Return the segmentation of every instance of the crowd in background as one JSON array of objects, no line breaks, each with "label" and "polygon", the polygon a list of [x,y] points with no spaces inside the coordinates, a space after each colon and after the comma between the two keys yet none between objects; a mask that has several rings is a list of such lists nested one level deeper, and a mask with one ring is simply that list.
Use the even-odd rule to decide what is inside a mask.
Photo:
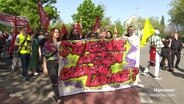
[{"label": "crowd in background", "polygon": [[[161,67],[169,68],[170,70],[174,70],[174,67],[178,68],[178,64],[181,58],[182,42],[179,38],[179,41],[176,41],[175,37],[178,37],[174,35],[179,33],[174,33],[176,34],[168,36],[164,39],[162,39],[163,44],[164,46],[160,54],[162,57],[161,63]],[[41,62],[42,56],[42,51],[44,44],[48,39],[50,37],[50,33],[45,31],[36,31],[29,33],[30,37],[31,47],[30,57],[31,56],[29,60],[30,61],[29,68],[35,69],[34,70],[34,74],[36,75],[43,70],[38,68],[40,68],[41,67],[37,67],[43,62]],[[16,50],[21,47],[18,46],[18,47],[13,43],[17,43],[16,42],[12,40],[16,40],[17,42],[17,39],[13,39],[13,38],[17,38],[18,35],[16,35],[12,32],[0,32],[0,56],[2,56],[6,50],[7,51],[9,52],[9,58],[12,59],[13,59],[12,68],[13,70],[23,64],[20,63],[22,62],[18,62],[18,58],[20,57],[16,55]],[[102,28],[100,32],[89,32],[88,34],[84,35],[80,34],[80,33],[77,28],[72,28],[69,34],[61,34],[60,40],[73,40],[92,39],[107,39],[116,38],[114,33],[113,35],[111,31],[103,29]],[[177,60],[176,65],[173,65],[173,61],[175,55],[177,58]],[[25,32],[27,31],[22,30],[19,32],[23,32],[25,34],[29,34]],[[17,59],[12,57],[17,57]],[[178,51],[178,52],[176,51],[177,49]],[[14,45],[16,46],[11,46]]]},{"label": "crowd in background", "polygon": [[[79,30],[75,28],[71,29],[70,33],[68,34],[62,34],[59,29],[53,28],[50,32],[42,31],[36,31],[29,33],[24,29],[24,28],[19,31],[21,32],[16,35],[11,32],[1,32],[0,35],[0,56],[3,56],[4,52],[8,51],[9,57],[12,61],[12,70],[16,70],[20,68],[22,69],[20,74],[23,78],[24,80],[29,81],[31,77],[35,75],[35,76],[39,75],[46,76],[48,75],[51,80],[53,86],[53,90],[55,95],[53,98],[59,103],[60,99],[57,86],[58,86],[58,59],[59,59],[57,43],[60,41],[64,40],[68,40],[99,39],[108,39],[117,38],[117,34],[112,34],[112,32],[104,28],[100,29],[99,32],[90,32],[83,36]],[[162,57],[161,61],[156,59],[155,63],[159,63],[160,64],[155,66],[155,72],[157,72],[158,73],[154,75],[159,77],[159,71],[160,67],[166,69],[170,70],[168,71],[174,71],[176,67],[177,69],[181,58],[181,53],[183,46],[183,44],[179,37],[179,33],[174,33],[173,35],[169,36],[164,39],[159,38],[159,31],[155,31],[155,35],[153,35],[150,39],[152,40],[150,46],[151,47],[155,48],[156,53],[158,52],[158,57]],[[131,25],[127,30],[127,34],[122,35],[122,37],[131,37],[135,35],[134,33],[134,29]],[[145,69],[145,70],[142,75],[146,75],[149,71]],[[174,59],[175,55],[177,58],[175,65],[174,63]],[[157,48],[161,50],[159,53],[157,49]]]}]

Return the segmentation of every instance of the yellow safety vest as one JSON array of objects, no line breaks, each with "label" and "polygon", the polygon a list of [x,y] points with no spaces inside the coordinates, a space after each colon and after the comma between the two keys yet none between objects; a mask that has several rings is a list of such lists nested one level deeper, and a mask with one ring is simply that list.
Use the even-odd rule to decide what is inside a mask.
[{"label": "yellow safety vest", "polygon": [[[26,40],[23,45],[21,50],[20,51],[21,54],[30,54],[31,48],[31,40],[30,35],[28,35]],[[21,33],[20,35],[19,33],[19,44],[22,44],[26,37],[26,36]],[[19,49],[21,47],[20,45]]]}]

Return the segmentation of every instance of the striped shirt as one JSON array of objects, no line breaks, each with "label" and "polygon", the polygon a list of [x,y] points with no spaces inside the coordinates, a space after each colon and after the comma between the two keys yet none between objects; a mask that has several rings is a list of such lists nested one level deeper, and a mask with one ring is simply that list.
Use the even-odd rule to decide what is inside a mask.
[{"label": "striped shirt", "polygon": [[150,45],[152,45],[156,46],[157,49],[159,49],[163,47],[164,47],[163,43],[161,39],[158,35],[153,35],[150,39]]}]

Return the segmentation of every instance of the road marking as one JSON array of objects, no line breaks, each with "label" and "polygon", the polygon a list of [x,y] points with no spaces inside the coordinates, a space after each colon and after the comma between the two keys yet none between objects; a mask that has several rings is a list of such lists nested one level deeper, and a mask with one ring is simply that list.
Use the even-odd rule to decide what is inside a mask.
[{"label": "road marking", "polygon": [[[153,103],[152,99],[150,97],[147,92],[148,91],[144,92],[141,92],[141,90],[138,94],[140,98],[141,104],[146,104],[144,103],[149,104]],[[138,84],[139,88],[140,86],[142,90],[143,89],[145,88],[143,84]],[[140,81],[141,83],[141,80]]]},{"label": "road marking", "polygon": [[153,103],[153,102],[149,95],[145,93],[140,92],[139,95],[141,103],[141,104],[145,103],[148,104]]}]

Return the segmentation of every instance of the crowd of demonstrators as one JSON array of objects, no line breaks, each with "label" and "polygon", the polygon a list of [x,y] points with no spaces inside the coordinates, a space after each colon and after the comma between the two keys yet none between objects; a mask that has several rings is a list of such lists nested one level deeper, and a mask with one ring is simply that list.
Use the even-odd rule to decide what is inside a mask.
[{"label": "crowd of demonstrators", "polygon": [[[183,46],[183,44],[179,36],[179,33],[175,32],[173,35],[169,36],[167,36],[162,42],[161,39],[158,35],[159,33],[160,32],[156,30],[154,35],[150,38],[150,63],[145,69],[142,74],[143,75],[147,75],[147,74],[149,71],[150,66],[155,66],[155,77],[156,79],[160,79],[159,74],[159,70],[160,68],[165,69],[172,72],[179,68],[178,66],[181,59],[181,54]],[[161,61],[159,60],[160,56],[162,57]],[[176,62],[174,62],[175,60],[175,55],[176,57]],[[160,50],[161,48],[161,52]]]},{"label": "crowd of demonstrators", "polygon": [[[33,75],[39,75],[43,70],[43,75],[47,76],[48,75],[52,83],[53,89],[55,96],[53,97],[57,104],[61,101],[59,94],[58,87],[58,69],[59,65],[58,61],[60,57],[58,50],[59,41],[62,40],[77,40],[88,39],[86,40],[93,39],[108,39],[117,38],[117,33],[113,34],[112,33],[112,32],[104,28],[100,29],[96,32],[90,32],[86,35],[85,36],[87,37],[83,37],[80,31],[76,28],[71,29],[70,34],[64,33],[66,34],[61,34],[59,29],[55,28],[53,28],[50,32],[44,31],[36,31],[31,33],[27,33],[25,29],[22,29],[18,35],[17,36],[14,34],[10,33],[9,35],[5,35],[5,33],[0,33],[0,52],[4,52],[2,50],[8,49],[6,47],[6,46],[10,47],[14,44],[14,48],[9,48],[10,52],[10,57],[14,56],[13,57],[12,64],[12,68],[13,70],[17,68],[22,67],[22,72],[21,74],[26,81],[28,81],[32,76]],[[159,71],[160,67],[168,67],[169,70],[173,72],[174,68],[178,68],[178,65],[181,58],[182,43],[178,37],[178,33],[175,33],[174,37],[173,38],[169,37],[164,40],[164,43],[159,36],[160,32],[157,30],[155,30],[155,34],[150,38],[150,63],[145,69],[142,74],[147,75],[151,66],[155,66],[155,79],[160,79],[159,75]],[[127,34],[124,35],[123,38],[128,38],[129,41],[133,44],[137,44],[137,43],[139,39],[134,33],[135,32],[133,26],[129,26],[127,30]],[[177,59],[175,66],[174,65],[174,58],[176,55]],[[160,55],[162,59],[160,64]],[[31,71],[31,77],[29,73],[27,72]],[[4,44],[7,43],[6,45]]]},{"label": "crowd of demonstrators", "polygon": [[1,31],[0,34],[0,57],[5,53],[3,52],[7,49],[7,45],[6,41],[8,38],[8,34],[5,32]]},{"label": "crowd of demonstrators", "polygon": [[[161,67],[164,69],[169,69],[167,70],[173,72],[176,69],[174,68],[179,69],[179,67],[178,67],[181,57],[181,53],[183,46],[183,44],[179,36],[179,33],[175,32],[173,35],[173,36],[166,37],[166,39],[162,42],[164,43],[164,47],[162,49],[161,54],[162,58],[161,63]],[[174,65],[175,55],[177,59],[176,60],[175,64]]]},{"label": "crowd of demonstrators", "polygon": [[[22,69],[21,76],[22,76],[24,80],[28,81],[32,76],[33,75],[37,75],[42,72],[44,68],[43,59],[43,55],[44,51],[43,50],[44,45],[48,40],[51,35],[49,34],[51,33],[41,30],[43,31],[37,31],[30,33],[27,32],[25,28],[22,28],[18,34],[17,35],[12,32],[13,33],[0,33],[0,49],[1,53],[8,51],[11,59],[12,59],[12,70],[16,71],[15,70],[20,68]],[[62,40],[80,40],[89,38],[90,39],[109,39],[113,38],[113,36],[112,32],[107,30],[104,28],[97,32],[93,32],[89,33],[87,37],[82,37],[82,35],[80,31],[76,28],[75,27],[71,30],[70,34],[62,34]]]}]

